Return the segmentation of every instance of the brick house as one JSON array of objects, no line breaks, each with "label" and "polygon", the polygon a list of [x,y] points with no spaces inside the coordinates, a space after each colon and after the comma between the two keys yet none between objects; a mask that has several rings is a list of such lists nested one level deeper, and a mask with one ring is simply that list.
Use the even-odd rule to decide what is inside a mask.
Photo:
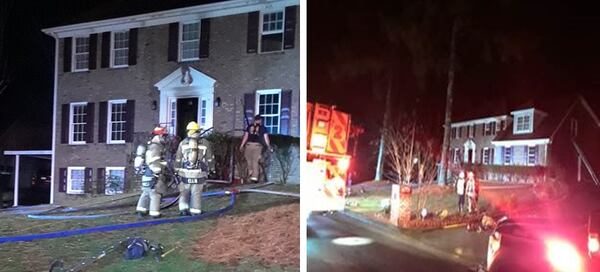
[{"label": "brick house", "polygon": [[[537,179],[546,177],[547,169],[551,170],[551,176],[562,175],[578,175],[580,181],[582,175],[597,182],[597,170],[592,169],[600,169],[596,152],[589,152],[599,145],[596,140],[599,132],[600,125],[593,109],[582,96],[569,104],[570,100],[554,101],[542,103],[529,103],[507,114],[497,115],[451,123],[450,166],[455,169],[473,166],[479,169],[479,178],[502,181],[533,182]],[[586,129],[578,132],[579,123],[586,123]],[[584,148],[576,147],[578,142]]]},{"label": "brick house", "polygon": [[[245,119],[259,113],[265,117],[264,122],[270,133],[299,136],[300,96],[299,85],[299,0],[254,1],[248,0],[231,0],[119,17],[48,28],[41,31],[55,38],[55,77],[52,155],[52,182],[51,203],[59,203],[64,199],[99,194],[115,194],[138,189],[132,182],[130,157],[135,144],[141,141],[156,124],[166,125],[171,134],[182,136],[188,121],[196,121],[205,129],[227,133],[238,132],[246,126]],[[106,177],[111,177],[109,184]]]}]

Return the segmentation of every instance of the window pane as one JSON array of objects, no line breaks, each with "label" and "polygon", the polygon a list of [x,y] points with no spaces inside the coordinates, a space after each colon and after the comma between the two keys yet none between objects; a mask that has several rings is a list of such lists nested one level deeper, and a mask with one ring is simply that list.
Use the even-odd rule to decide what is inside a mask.
[{"label": "window pane", "polygon": [[278,33],[274,34],[262,35],[261,44],[261,52],[266,52],[281,51],[283,48],[283,34],[281,33]]}]

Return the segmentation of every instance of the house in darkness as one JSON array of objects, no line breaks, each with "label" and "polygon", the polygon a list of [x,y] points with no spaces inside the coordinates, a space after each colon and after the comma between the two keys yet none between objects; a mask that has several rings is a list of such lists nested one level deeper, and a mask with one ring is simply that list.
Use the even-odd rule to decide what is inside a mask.
[{"label": "house in darkness", "polygon": [[[600,166],[600,161],[596,153],[590,150],[600,150],[596,139],[600,136],[600,123],[593,109],[582,96],[569,104],[564,102],[535,104],[531,103],[504,114],[451,123],[450,166],[456,170],[470,166],[476,168],[480,178],[499,181],[530,182],[546,177],[583,175],[597,182]],[[585,124],[585,130],[581,129],[581,124]]]},{"label": "house in darkness", "polygon": [[[153,127],[158,124],[166,126],[171,134],[183,136],[188,121],[198,121],[202,128],[227,133],[245,128],[247,119],[256,114],[261,114],[270,133],[299,137],[300,96],[299,83],[299,0],[256,1],[252,0],[230,0],[163,10],[114,18],[106,18],[44,29],[42,31],[56,39],[53,151],[51,203],[59,203],[64,200],[99,194],[115,194],[137,189],[137,185],[131,184],[133,177],[130,159],[134,145],[146,138]],[[106,186],[106,179],[111,176],[111,189]]]}]

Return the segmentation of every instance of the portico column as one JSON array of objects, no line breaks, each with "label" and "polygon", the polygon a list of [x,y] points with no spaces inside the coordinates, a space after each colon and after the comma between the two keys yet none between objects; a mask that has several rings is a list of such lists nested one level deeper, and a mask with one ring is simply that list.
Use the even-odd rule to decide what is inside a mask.
[{"label": "portico column", "polygon": [[20,162],[20,155],[16,155],[15,158],[15,166],[14,185],[14,191],[13,202],[13,206],[18,206],[19,188],[19,182]]}]

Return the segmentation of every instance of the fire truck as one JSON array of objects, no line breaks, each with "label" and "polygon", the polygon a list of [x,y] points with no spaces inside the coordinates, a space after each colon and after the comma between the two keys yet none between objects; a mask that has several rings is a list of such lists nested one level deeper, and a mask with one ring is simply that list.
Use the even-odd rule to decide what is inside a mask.
[{"label": "fire truck", "polygon": [[310,193],[308,201],[309,211],[336,211],[343,210],[345,206],[346,186],[351,159],[351,157],[348,153],[348,141],[350,136],[351,124],[351,119],[349,114],[338,110],[333,106],[317,103],[309,103],[307,105],[307,167],[308,173],[307,178],[302,178],[307,182],[302,186],[307,186]]}]

